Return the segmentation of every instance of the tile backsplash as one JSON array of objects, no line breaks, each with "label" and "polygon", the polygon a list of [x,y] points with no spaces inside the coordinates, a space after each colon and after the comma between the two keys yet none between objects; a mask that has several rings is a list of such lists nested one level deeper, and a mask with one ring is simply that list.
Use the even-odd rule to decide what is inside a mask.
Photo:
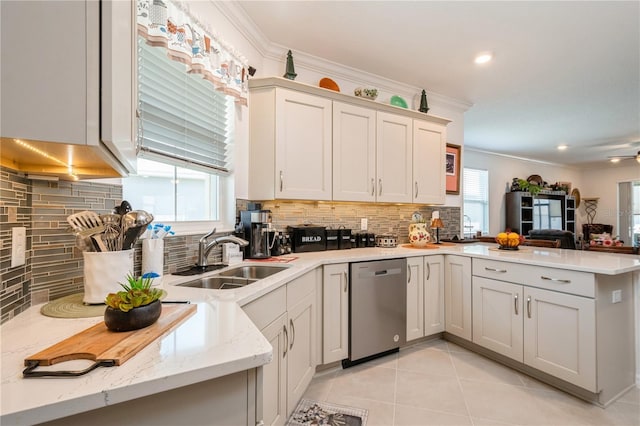
[{"label": "tile backsplash", "polygon": [[[34,304],[38,304],[83,291],[83,254],[75,245],[75,239],[66,220],[67,215],[89,209],[99,213],[110,213],[122,200],[122,185],[82,181],[77,182],[36,180],[29,179],[22,173],[0,166],[0,324],[5,322]],[[447,228],[441,230],[441,238],[460,235],[460,209],[456,207],[353,203],[271,201],[262,203],[262,208],[271,210],[275,229],[283,230],[290,225],[310,223],[336,228],[341,227],[360,230],[360,218],[367,218],[369,232],[397,234],[400,243],[407,242],[407,230],[413,211],[418,211],[426,218],[430,218],[433,210],[438,210]],[[200,234],[165,238],[164,273],[170,273],[187,268],[196,263]],[[24,265],[11,268],[12,227],[26,227],[26,261]],[[134,274],[140,274],[141,262],[141,242],[135,245]],[[221,249],[217,246],[209,257],[210,262],[221,262]],[[250,202],[246,200],[236,200],[236,210],[245,210]]]},{"label": "tile backsplash", "polygon": [[[122,201],[122,186],[89,182],[48,181],[27,179],[23,174],[0,166],[0,271],[1,275],[0,300],[0,324],[6,321],[33,305],[83,291],[83,254],[75,245],[75,239],[66,220],[67,215],[89,209],[99,213],[108,213]],[[166,274],[186,268],[196,263],[199,234],[165,239],[164,267]],[[11,230],[14,226],[27,228],[26,261],[24,265],[11,268]],[[135,249],[134,273],[139,274],[141,266],[141,243],[137,242]],[[221,252],[218,248],[209,256],[210,262],[221,261]]]},{"label": "tile backsplash", "polygon": [[377,234],[392,234],[398,236],[398,243],[408,243],[408,227],[414,212],[418,212],[426,219],[430,219],[433,211],[438,211],[445,226],[440,232],[440,238],[451,238],[455,235],[462,236],[460,229],[460,207],[388,204],[329,202],[264,201],[261,208],[272,211],[272,222],[277,230],[285,230],[287,226],[303,224],[312,224],[334,228],[345,228],[360,232],[361,218],[366,218],[368,223],[368,231]]}]

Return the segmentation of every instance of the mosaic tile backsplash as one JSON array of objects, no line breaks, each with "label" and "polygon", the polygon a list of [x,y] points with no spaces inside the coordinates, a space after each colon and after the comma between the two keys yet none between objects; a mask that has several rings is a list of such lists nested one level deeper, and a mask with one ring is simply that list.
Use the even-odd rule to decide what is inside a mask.
[{"label": "mosaic tile backsplash", "polygon": [[[66,220],[68,215],[85,210],[108,214],[122,199],[122,187],[118,185],[84,182],[29,180],[21,173],[0,166],[0,324],[5,322],[31,306],[83,291],[83,254],[75,245],[75,239]],[[432,207],[428,206],[346,203],[272,201],[262,203],[262,208],[271,210],[273,222],[277,230],[286,230],[286,226],[311,223],[334,228],[342,227],[360,230],[360,218],[367,218],[369,231],[377,234],[388,233],[397,235],[400,243],[407,242],[407,229],[413,212],[418,211],[426,218],[430,218],[433,210],[438,210],[446,228],[441,230],[441,239],[460,234],[460,209],[456,207]],[[196,261],[200,234],[165,238],[164,273],[168,274],[192,266]],[[25,227],[27,231],[26,260],[24,265],[11,268],[11,231],[12,227]],[[140,274],[141,262],[141,243],[137,242],[135,249],[134,274]],[[218,246],[208,257],[211,262],[221,262],[221,250]],[[246,210],[250,202],[246,200],[236,200],[236,210]]]},{"label": "mosaic tile backsplash", "polygon": [[335,229],[343,227],[358,232],[361,228],[361,219],[366,217],[368,224],[368,231],[377,234],[392,234],[398,236],[398,243],[408,243],[408,227],[414,212],[418,212],[426,219],[431,219],[433,211],[438,211],[445,226],[440,232],[440,238],[451,238],[455,235],[461,236],[460,227],[460,207],[385,204],[330,202],[308,202],[268,201],[262,203],[262,208],[272,212],[272,222],[277,230],[286,230],[287,226],[305,224],[313,224]]},{"label": "mosaic tile backsplash", "polygon": [[[122,186],[88,182],[80,182],[29,180],[19,173],[2,167],[0,171],[0,271],[1,275],[0,300],[0,324],[6,321],[33,305],[83,291],[83,253],[75,247],[75,236],[71,233],[66,218],[70,214],[89,209],[98,213],[108,213],[122,201]],[[187,268],[196,263],[199,235],[167,238],[165,242],[164,272],[168,273]],[[11,228],[18,226],[27,227],[26,264],[11,269]],[[141,266],[141,243],[137,242],[135,249],[134,273],[139,274]],[[221,252],[218,248],[208,257],[212,262],[221,261]]]}]

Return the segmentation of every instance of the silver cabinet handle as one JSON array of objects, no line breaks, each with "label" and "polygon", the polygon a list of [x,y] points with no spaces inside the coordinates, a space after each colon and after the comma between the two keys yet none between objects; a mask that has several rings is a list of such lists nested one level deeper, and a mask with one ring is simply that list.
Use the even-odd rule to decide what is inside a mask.
[{"label": "silver cabinet handle", "polygon": [[375,182],[374,178],[371,178],[371,188],[372,188],[371,192],[371,196],[374,196],[375,194]]},{"label": "silver cabinet handle", "polygon": [[410,283],[411,281],[411,266],[409,265],[407,265],[408,273],[408,278],[407,283]]},{"label": "silver cabinet handle", "polygon": [[418,196],[418,183],[416,180],[415,185],[415,198],[419,197]]},{"label": "silver cabinet handle", "polygon": [[382,194],[382,180],[380,177],[379,182],[378,195],[381,196]]},{"label": "silver cabinet handle", "polygon": [[283,354],[283,358],[285,357],[288,351],[289,341],[288,337],[288,333],[286,325],[287,324],[283,325],[283,330],[285,338],[285,342]]},{"label": "silver cabinet handle", "polygon": [[344,292],[346,293],[348,289],[348,276],[346,271],[343,272],[344,276],[345,283],[344,286]]},{"label": "silver cabinet handle", "polygon": [[529,295],[527,298],[527,314],[528,318],[531,318],[531,298]]},{"label": "silver cabinet handle", "polygon": [[280,175],[279,173],[280,179],[280,192],[284,191],[283,190],[283,171],[280,171]]},{"label": "silver cabinet handle", "polygon": [[503,273],[509,272],[507,270],[491,268],[487,267],[485,267],[485,270],[487,271]]},{"label": "silver cabinet handle", "polygon": [[291,342],[289,346],[290,351],[291,350],[294,344],[295,340],[295,328],[292,319],[290,319],[290,326],[292,335]]},{"label": "silver cabinet handle", "polygon": [[560,283],[565,284],[571,283],[571,280],[564,279],[552,278],[544,276],[541,276],[542,281],[543,280],[547,280],[556,282]]},{"label": "silver cabinet handle", "polygon": [[514,297],[514,302],[515,314],[516,316],[519,315],[518,308],[518,296],[516,293]]},{"label": "silver cabinet handle", "polygon": [[427,275],[426,280],[428,281],[430,278],[430,263],[427,262]]}]

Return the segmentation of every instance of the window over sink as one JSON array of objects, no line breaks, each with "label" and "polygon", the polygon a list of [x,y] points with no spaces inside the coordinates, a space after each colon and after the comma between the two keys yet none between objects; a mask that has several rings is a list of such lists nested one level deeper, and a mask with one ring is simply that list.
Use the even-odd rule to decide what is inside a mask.
[{"label": "window over sink", "polygon": [[198,225],[201,229],[222,228],[226,224],[218,223],[225,218],[221,213],[226,205],[234,203],[233,197],[225,197],[224,189],[228,182],[232,166],[229,155],[232,148],[235,106],[233,98],[215,89],[209,81],[203,79],[201,75],[187,73],[184,65],[168,58],[164,49],[150,46],[141,36],[138,42],[138,100],[139,122],[138,139],[139,147],[138,172],[123,181],[123,195],[133,206],[152,212],[157,222],[183,222],[204,221],[212,223]]}]

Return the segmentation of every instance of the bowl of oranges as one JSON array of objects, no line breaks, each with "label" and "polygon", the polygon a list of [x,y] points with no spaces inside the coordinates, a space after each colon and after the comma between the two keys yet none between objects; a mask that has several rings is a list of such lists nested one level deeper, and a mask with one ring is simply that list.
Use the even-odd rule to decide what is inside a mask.
[{"label": "bowl of oranges", "polygon": [[498,234],[495,239],[499,245],[499,249],[506,250],[518,250],[518,247],[525,238],[517,233],[508,230]]}]

